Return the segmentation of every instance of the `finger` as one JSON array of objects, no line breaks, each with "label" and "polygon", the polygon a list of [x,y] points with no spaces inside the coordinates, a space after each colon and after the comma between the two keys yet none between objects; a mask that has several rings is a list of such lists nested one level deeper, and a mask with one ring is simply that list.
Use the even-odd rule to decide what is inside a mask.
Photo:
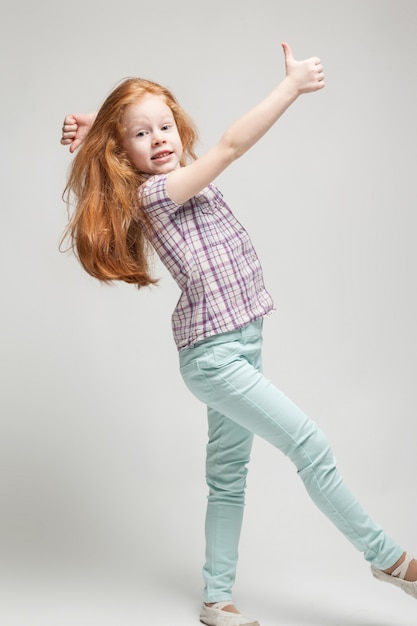
[{"label": "finger", "polygon": [[68,125],[76,124],[76,120],[73,114],[67,114],[64,119],[64,120],[63,124],[66,125],[70,124]]},{"label": "finger", "polygon": [[76,124],[64,124],[62,128],[62,132],[64,133],[73,132],[75,133],[77,131],[78,125]]},{"label": "finger", "polygon": [[73,141],[76,136],[76,132],[63,132],[62,135],[62,139],[70,141]]},{"label": "finger", "polygon": [[285,42],[281,43],[284,53],[285,60],[286,62],[290,61],[294,61],[294,58],[291,47]]}]

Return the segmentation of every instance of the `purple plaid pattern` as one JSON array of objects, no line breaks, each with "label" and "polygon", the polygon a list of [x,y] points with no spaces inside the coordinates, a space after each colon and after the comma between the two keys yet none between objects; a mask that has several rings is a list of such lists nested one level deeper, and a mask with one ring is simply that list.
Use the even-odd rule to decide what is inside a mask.
[{"label": "purple plaid pattern", "polygon": [[172,326],[175,342],[179,350],[189,346],[209,336],[237,329],[271,312],[274,308],[272,299],[264,286],[261,266],[248,234],[232,213],[215,186],[211,185],[183,205],[177,205],[167,196],[165,188],[166,175],[158,175],[150,178],[139,190],[139,199],[150,220],[150,224],[147,235],[158,255],[179,286],[181,294],[172,317]]}]

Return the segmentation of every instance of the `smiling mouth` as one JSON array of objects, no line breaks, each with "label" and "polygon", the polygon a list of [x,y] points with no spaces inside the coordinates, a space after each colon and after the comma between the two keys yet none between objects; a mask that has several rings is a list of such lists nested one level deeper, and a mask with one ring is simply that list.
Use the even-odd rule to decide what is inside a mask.
[{"label": "smiling mouth", "polygon": [[169,151],[164,151],[166,152],[161,152],[151,157],[151,160],[157,160],[162,159],[168,157],[173,153]]}]

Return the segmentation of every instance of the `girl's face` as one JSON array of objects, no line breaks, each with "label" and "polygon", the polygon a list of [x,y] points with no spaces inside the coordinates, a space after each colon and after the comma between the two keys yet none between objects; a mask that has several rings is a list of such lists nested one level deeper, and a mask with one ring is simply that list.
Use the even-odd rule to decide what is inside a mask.
[{"label": "girl's face", "polygon": [[129,158],[140,172],[148,174],[166,174],[179,167],[183,152],[182,142],[171,110],[167,105],[162,97],[154,94],[146,94],[137,103],[127,106],[123,118],[124,133],[123,144]]}]

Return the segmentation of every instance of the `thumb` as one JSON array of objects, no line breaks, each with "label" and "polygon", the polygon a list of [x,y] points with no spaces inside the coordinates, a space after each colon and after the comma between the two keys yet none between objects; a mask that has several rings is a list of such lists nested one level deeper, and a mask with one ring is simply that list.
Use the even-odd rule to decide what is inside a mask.
[{"label": "thumb", "polygon": [[292,51],[291,47],[285,42],[281,43],[283,49],[285,61],[286,64],[290,63],[295,61]]},{"label": "thumb", "polygon": [[82,140],[80,139],[74,139],[71,144],[69,148],[70,153],[74,153],[80,145],[82,142]]}]

